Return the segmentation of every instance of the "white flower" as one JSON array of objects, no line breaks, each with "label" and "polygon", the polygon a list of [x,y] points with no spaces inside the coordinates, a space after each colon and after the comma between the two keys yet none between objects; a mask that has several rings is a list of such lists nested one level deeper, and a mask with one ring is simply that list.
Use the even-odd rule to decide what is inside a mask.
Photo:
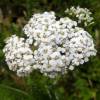
[{"label": "white flower", "polygon": [[[34,54],[35,64],[33,67],[33,69],[39,69],[41,73],[42,73],[45,75],[53,78],[54,77],[59,73],[63,74],[67,72],[67,69],[73,70],[75,66],[80,66],[78,65],[82,64],[87,61],[87,58],[95,54],[96,54],[96,49],[95,51],[93,41],[91,35],[90,36],[88,32],[84,31],[84,29],[80,28],[77,26],[77,22],[73,21],[67,17],[61,18],[58,20],[54,19],[56,18],[54,13],[49,12],[45,12],[42,14],[34,14],[32,18],[29,20],[28,24],[25,25],[24,29],[23,29],[28,38],[32,37],[35,41],[34,45],[37,46],[37,50],[34,51]],[[81,14],[80,16],[82,17],[83,15]],[[74,8],[71,9],[75,10]],[[30,31],[31,28],[31,33]]]},{"label": "white flower", "polygon": [[93,21],[93,17],[91,17],[92,13],[86,8],[82,8],[78,6],[79,7],[74,8],[76,7],[72,7],[70,8],[65,10],[65,13],[71,16],[75,16],[77,18],[77,22],[80,23],[82,23],[83,21],[84,25],[85,26],[86,26],[90,25],[94,23]]},{"label": "white flower", "polygon": [[[76,21],[72,21],[71,19],[67,17],[61,18],[58,20],[56,20],[56,17],[54,12],[45,12],[41,14],[34,14],[27,24],[25,26],[23,29],[25,34],[26,34],[27,38],[26,40],[23,38],[18,38],[15,34],[6,41],[6,46],[4,47],[4,51],[6,59],[6,61],[8,65],[10,70],[16,71],[19,76],[25,76],[32,72],[32,70],[38,70],[45,75],[51,77],[49,78],[53,78],[60,74],[64,74],[67,73],[67,70],[74,70],[75,67],[88,61],[90,56],[92,56],[96,55],[96,50],[94,47],[94,45],[93,40],[91,35],[83,29],[77,26],[77,22]],[[77,15],[77,17],[80,16],[83,18],[84,14],[80,14],[82,15]],[[73,8],[70,8],[74,11],[76,11],[77,10]],[[76,12],[78,13],[82,10],[80,9]],[[37,48],[34,50],[33,46],[34,47]],[[31,49],[33,48],[33,52]]]},{"label": "white flower", "polygon": [[[33,53],[31,49],[30,48],[29,44],[25,43],[25,42],[24,38],[20,38],[15,35],[12,35],[11,37],[6,40],[6,45],[3,50],[5,54],[6,61],[8,65],[10,70],[15,71],[16,71],[19,76],[23,76],[29,74],[29,70],[31,73],[32,69],[33,68],[31,68],[34,62],[33,55]],[[27,68],[28,70],[25,69]],[[28,67],[29,66],[31,67]]]},{"label": "white flower", "polygon": [[69,69],[72,70],[74,69],[74,66],[70,66]]}]

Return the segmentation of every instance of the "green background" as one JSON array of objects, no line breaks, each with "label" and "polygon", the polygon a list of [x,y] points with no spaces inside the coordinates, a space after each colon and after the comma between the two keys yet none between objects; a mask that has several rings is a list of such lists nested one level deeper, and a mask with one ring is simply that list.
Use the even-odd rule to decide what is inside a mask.
[{"label": "green background", "polygon": [[[0,0],[0,100],[100,100],[100,0]],[[67,75],[63,76],[61,77],[63,78],[50,79],[46,77],[45,77],[40,73],[35,71],[29,76],[25,78],[21,78],[17,77],[15,73],[9,70],[7,65],[6,64],[4,56],[2,50],[5,44],[4,41],[7,37],[13,35],[11,34],[15,34],[19,36],[23,36],[22,28],[27,22],[32,15],[33,14],[38,12],[51,11],[51,10],[56,12],[56,16],[61,18],[64,14],[65,9],[70,7],[73,6],[77,6],[79,5],[81,7],[90,9],[91,12],[93,12],[93,16],[95,19],[95,24],[87,29],[93,37],[96,45],[96,49],[98,50],[97,56],[95,57],[91,57],[89,62],[84,64],[83,65],[78,67],[73,71],[69,71]]]}]

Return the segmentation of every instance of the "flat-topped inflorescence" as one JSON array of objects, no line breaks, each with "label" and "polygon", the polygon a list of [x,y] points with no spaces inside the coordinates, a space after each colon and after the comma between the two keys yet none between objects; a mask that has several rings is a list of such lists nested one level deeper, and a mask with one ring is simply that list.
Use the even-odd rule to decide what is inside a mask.
[{"label": "flat-topped inflorescence", "polygon": [[14,35],[11,36],[11,37],[6,40],[6,45],[3,50],[3,51],[5,54],[6,61],[8,65],[10,70],[15,71],[16,71],[18,76],[25,76],[29,74],[31,71],[32,73],[32,66],[34,62],[33,55],[33,53],[31,49],[30,48],[29,44],[27,43],[25,43],[25,39],[23,38],[19,38],[18,36]]},{"label": "flat-topped inflorescence", "polygon": [[[17,73],[19,76],[23,76],[22,72],[23,73],[26,75],[27,75],[33,71],[31,70],[38,70],[45,75],[50,77],[53,78],[57,76],[59,74],[66,74],[68,70],[73,70],[75,67],[88,61],[90,56],[95,56],[97,51],[96,50],[93,41],[92,36],[86,31],[84,29],[77,26],[77,22],[72,20],[71,19],[67,17],[61,18],[58,20],[56,20],[56,17],[54,12],[45,12],[43,13],[34,14],[27,24],[25,26],[23,29],[23,30],[27,37],[27,39],[19,38],[16,36],[15,35],[8,39],[5,46],[4,51],[6,58],[7,63],[10,69],[10,70],[17,71]],[[32,51],[30,47],[31,46],[37,47],[36,48],[36,49]],[[10,56],[11,58],[8,57]],[[16,57],[18,56],[19,58]]]},{"label": "flat-topped inflorescence", "polygon": [[76,18],[76,20],[79,24],[83,23],[85,27],[90,25],[94,23],[93,20],[95,19],[91,16],[92,14],[89,9],[85,8],[82,8],[78,6],[76,7],[72,6],[71,8],[65,10],[65,12],[66,14]]}]

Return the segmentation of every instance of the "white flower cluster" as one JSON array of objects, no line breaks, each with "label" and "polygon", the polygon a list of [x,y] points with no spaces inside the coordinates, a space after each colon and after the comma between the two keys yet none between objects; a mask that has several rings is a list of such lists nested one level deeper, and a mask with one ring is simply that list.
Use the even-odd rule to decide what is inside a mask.
[{"label": "white flower cluster", "polygon": [[10,70],[15,71],[16,71],[18,76],[25,76],[29,74],[32,70],[32,66],[34,62],[33,55],[33,53],[31,49],[30,48],[29,44],[27,43],[25,43],[25,39],[24,38],[20,38],[15,35],[13,35],[8,39],[6,41],[6,45],[3,50],[3,51],[5,54],[6,61],[8,65]]},{"label": "white flower cluster", "polygon": [[[83,29],[77,26],[77,22],[75,21],[73,21],[67,17],[61,18],[58,20],[56,20],[56,17],[54,12],[45,12],[41,14],[34,14],[27,24],[25,26],[23,29],[25,34],[27,35],[27,39],[17,37],[16,35],[11,36],[6,42],[6,46],[5,46],[3,51],[4,51],[7,64],[8,64],[10,70],[16,71],[18,76],[25,76],[32,72],[32,70],[38,70],[45,75],[50,77],[53,78],[59,74],[63,74],[67,73],[67,70],[73,70],[75,67],[88,61],[90,56],[92,56],[96,55],[96,50],[94,47],[93,39],[92,38],[90,34]],[[34,45],[35,50],[31,50]]]},{"label": "white flower cluster", "polygon": [[33,67],[33,69],[39,69],[42,74],[43,72],[43,74],[53,78],[54,77],[59,73],[64,74],[66,73],[68,69],[71,70],[73,70],[75,66],[77,66],[84,63],[85,62],[87,62],[89,57],[95,55],[96,55],[96,49],[95,51],[93,40],[91,36],[88,32],[84,31],[84,29],[80,28],[77,26],[77,22],[73,21],[67,17],[63,18],[61,18],[58,20],[56,20],[55,13],[53,12],[45,12],[42,14],[34,14],[32,18],[29,20],[28,24],[25,25],[24,29],[23,29],[25,34],[27,35],[28,39],[27,38],[27,43],[31,44],[33,43],[31,42],[36,41],[32,44],[38,48],[34,51],[34,57],[35,63]]},{"label": "white flower cluster", "polygon": [[87,8],[80,8],[79,6],[75,8],[75,7],[72,6],[70,9],[67,9],[66,8],[65,13],[69,15],[74,16],[78,19],[78,23],[82,23],[83,21],[85,27],[86,26],[87,26],[94,23],[93,21],[93,17],[91,17],[91,13],[92,14]]},{"label": "white flower cluster", "polygon": [[56,23],[55,17],[56,19],[55,14],[54,12],[45,12],[42,14],[34,14],[32,18],[29,20],[28,24],[25,25],[24,29],[23,29],[25,34],[27,35],[28,39],[27,38],[27,43],[32,44],[33,40],[33,37],[35,39],[36,43],[35,42],[36,46],[41,40],[42,38],[42,41],[44,37],[47,36],[47,37],[52,34],[51,33],[49,30],[52,30],[52,32],[54,28],[50,25],[54,25],[52,24]]}]

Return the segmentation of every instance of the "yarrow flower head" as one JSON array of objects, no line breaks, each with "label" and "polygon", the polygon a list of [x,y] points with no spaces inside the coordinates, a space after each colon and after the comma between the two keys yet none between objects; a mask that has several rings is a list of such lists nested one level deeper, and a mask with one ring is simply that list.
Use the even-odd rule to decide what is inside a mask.
[{"label": "yarrow flower head", "polygon": [[[24,32],[27,36],[28,38],[27,42],[30,44],[32,44],[33,38],[35,39],[36,43],[40,41],[40,38],[43,38],[45,34],[46,35],[50,35],[51,33],[48,31],[53,29],[52,28],[51,25],[55,23],[56,22],[55,17],[56,19],[55,14],[54,12],[44,12],[43,14],[37,13],[39,14],[34,14],[30,20],[29,20],[28,24],[26,24],[24,28],[23,27]],[[44,33],[47,32],[49,33]]]},{"label": "yarrow flower head", "polygon": [[65,10],[65,13],[71,16],[75,16],[73,17],[77,18],[77,22],[81,24],[83,21],[84,25],[85,26],[86,26],[90,25],[94,23],[93,21],[93,17],[91,17],[92,13],[88,10],[90,9],[84,8],[82,8],[78,6],[78,7],[71,6],[73,7],[70,8]]},{"label": "yarrow flower head", "polygon": [[33,55],[33,53],[31,49],[30,48],[29,44],[27,43],[25,43],[25,39],[23,38],[19,38],[18,36],[14,35],[11,36],[11,37],[6,40],[6,45],[3,50],[3,51],[5,54],[6,61],[8,65],[10,70],[15,71],[16,71],[18,76],[25,76],[29,74],[32,70],[32,66],[34,62]]},{"label": "yarrow flower head", "polygon": [[58,73],[65,74],[69,68],[70,71],[71,70],[73,70],[75,66],[77,66],[84,63],[85,62],[87,62],[89,57],[93,55],[96,55],[96,51],[94,47],[93,39],[92,39],[91,35],[83,29],[77,26],[77,22],[76,21],[72,21],[71,19],[67,17],[61,18],[58,20],[56,20],[56,16],[55,16],[54,12],[45,12],[42,14],[34,14],[32,18],[29,20],[28,24],[25,25],[24,29],[23,29],[28,38],[28,40],[32,39],[36,42],[33,43],[34,46],[37,46],[37,48],[34,52],[34,55],[35,63],[33,67],[33,69],[39,69],[42,74],[52,77],[55,77]]},{"label": "yarrow flower head", "polygon": [[[92,36],[86,31],[84,29],[77,26],[77,22],[72,20],[71,19],[67,17],[61,18],[58,20],[56,20],[56,17],[54,12],[43,12],[45,13],[40,14],[42,13],[34,14],[32,17],[23,29],[24,33],[25,33],[27,37],[26,41],[24,38],[18,38],[15,34],[6,41],[6,45],[4,49],[4,51],[7,63],[10,69],[17,72],[18,75],[21,76],[27,75],[33,71],[31,70],[38,70],[45,75],[50,77],[53,78],[57,76],[59,74],[66,74],[68,70],[73,70],[75,67],[88,61],[90,56],[92,56],[96,55],[96,50],[94,47]],[[32,50],[31,46],[35,48],[36,49]]]}]

